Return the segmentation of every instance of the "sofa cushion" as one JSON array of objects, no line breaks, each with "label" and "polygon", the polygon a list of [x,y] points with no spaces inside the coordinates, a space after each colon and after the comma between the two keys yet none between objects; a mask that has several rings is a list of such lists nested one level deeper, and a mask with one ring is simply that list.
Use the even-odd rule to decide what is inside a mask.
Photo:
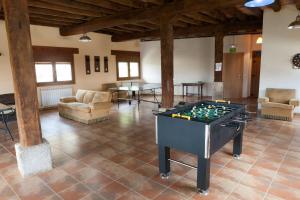
[{"label": "sofa cushion", "polygon": [[263,108],[264,107],[275,108],[279,108],[293,110],[294,108],[294,106],[292,105],[284,104],[280,103],[269,102],[265,103],[262,103]]},{"label": "sofa cushion", "polygon": [[87,104],[91,103],[93,99],[96,92],[94,91],[87,91],[84,96],[83,101],[83,103]]},{"label": "sofa cushion", "polygon": [[89,105],[87,104],[77,102],[73,102],[71,103],[60,103],[60,105],[61,107],[70,109],[79,111],[87,113],[90,113],[91,111],[91,109]]},{"label": "sofa cushion", "polygon": [[93,99],[92,103],[103,102],[110,102],[111,100],[111,92],[96,92]]},{"label": "sofa cushion", "polygon": [[77,89],[76,97],[76,101],[82,103],[85,95],[87,91],[85,90],[81,90],[80,88],[78,91]]}]

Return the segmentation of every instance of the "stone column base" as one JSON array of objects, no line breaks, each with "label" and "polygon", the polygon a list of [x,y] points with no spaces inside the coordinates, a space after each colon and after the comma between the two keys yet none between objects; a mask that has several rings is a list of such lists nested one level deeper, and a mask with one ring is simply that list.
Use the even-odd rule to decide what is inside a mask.
[{"label": "stone column base", "polygon": [[22,176],[25,177],[37,174],[43,172],[51,170],[52,168],[51,148],[49,143],[45,140],[43,140],[43,143],[38,145],[27,147],[22,147],[19,143],[15,144],[16,155],[18,168]]}]

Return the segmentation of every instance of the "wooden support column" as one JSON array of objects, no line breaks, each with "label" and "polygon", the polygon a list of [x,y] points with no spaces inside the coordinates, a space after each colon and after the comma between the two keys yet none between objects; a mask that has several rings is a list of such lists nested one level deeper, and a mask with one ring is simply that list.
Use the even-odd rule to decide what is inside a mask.
[{"label": "wooden support column", "polygon": [[174,75],[173,58],[174,57],[173,52],[173,26],[170,18],[166,17],[167,18],[161,18],[160,30],[161,42],[161,72],[162,94],[162,107],[165,108],[169,108],[173,107],[174,99],[174,84],[173,79]]},{"label": "wooden support column", "polygon": [[4,9],[6,26],[9,48],[11,65],[12,69],[14,88],[17,116],[18,126],[21,146],[26,147],[37,145],[42,143],[38,104],[36,81],[33,58],[30,29],[27,0],[2,0]]},{"label": "wooden support column", "polygon": [[[222,76],[223,66],[223,51],[224,43],[223,45],[224,34],[222,32],[218,31],[217,32],[215,36],[215,58],[214,75],[214,81],[217,82],[222,82],[223,80]],[[221,71],[216,71],[216,66],[218,63],[222,63],[222,67]]]}]

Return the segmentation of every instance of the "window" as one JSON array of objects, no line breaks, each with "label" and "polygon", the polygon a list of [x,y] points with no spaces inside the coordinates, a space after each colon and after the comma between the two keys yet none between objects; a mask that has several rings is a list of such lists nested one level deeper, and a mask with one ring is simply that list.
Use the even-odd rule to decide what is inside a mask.
[{"label": "window", "polygon": [[140,56],[139,52],[123,51],[112,51],[112,55],[116,55],[117,65],[117,80],[126,80],[139,79],[140,77]]},{"label": "window", "polygon": [[68,84],[73,83],[73,81],[72,64],[68,62],[46,62],[44,63],[40,62],[36,62],[35,65],[35,69],[37,82],[39,86],[44,85],[64,84]]},{"label": "window", "polygon": [[35,65],[35,69],[36,73],[37,83],[41,83],[52,82],[54,81],[53,74],[53,68],[51,63],[36,63]]},{"label": "window", "polygon": [[121,78],[127,78],[129,77],[128,64],[127,62],[118,62],[118,77]]},{"label": "window", "polygon": [[78,49],[61,47],[34,46],[33,49],[35,64],[36,81],[38,86],[58,85],[67,84],[75,84],[75,74],[73,65],[74,61],[73,54],[78,53]]},{"label": "window", "polygon": [[56,63],[55,68],[56,66],[56,73],[57,81],[72,81],[72,68],[71,63]]}]

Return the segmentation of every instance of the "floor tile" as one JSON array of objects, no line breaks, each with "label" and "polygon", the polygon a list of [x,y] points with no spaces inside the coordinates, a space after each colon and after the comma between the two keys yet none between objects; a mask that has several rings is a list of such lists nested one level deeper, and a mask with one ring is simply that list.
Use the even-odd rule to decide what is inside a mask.
[{"label": "floor tile", "polygon": [[36,177],[30,177],[32,178],[28,178],[24,179],[21,181],[12,185],[12,187],[14,190],[22,200],[36,200],[45,199],[54,194],[50,189],[40,178]]},{"label": "floor tile", "polygon": [[61,169],[55,169],[51,171],[46,173],[41,174],[40,176],[50,188],[56,192],[59,192],[77,183],[78,183],[74,178]]},{"label": "floor tile", "polygon": [[121,197],[123,194],[129,191],[129,189],[120,183],[114,181],[114,182],[111,183],[105,186],[99,190],[98,191],[97,193],[101,196],[108,200],[114,200]]},{"label": "floor tile", "polygon": [[84,197],[90,193],[90,190],[87,188],[82,184],[77,184],[65,190],[58,193],[64,200],[76,200],[80,199]]}]

